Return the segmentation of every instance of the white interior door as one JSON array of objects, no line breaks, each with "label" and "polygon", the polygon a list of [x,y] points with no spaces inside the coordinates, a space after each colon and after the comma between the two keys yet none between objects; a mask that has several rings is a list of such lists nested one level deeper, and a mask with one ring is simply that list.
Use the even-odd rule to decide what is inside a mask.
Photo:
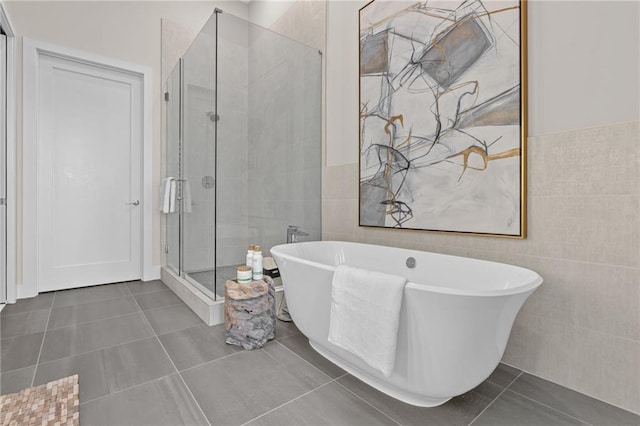
[{"label": "white interior door", "polygon": [[37,123],[37,214],[38,292],[137,279],[141,278],[142,205],[142,150],[143,146],[142,77],[113,69],[40,54],[38,69]]},{"label": "white interior door", "polygon": [[7,280],[7,212],[6,200],[7,196],[7,158],[6,129],[6,75],[6,36],[0,33],[0,303],[6,302],[7,288],[6,286]]}]

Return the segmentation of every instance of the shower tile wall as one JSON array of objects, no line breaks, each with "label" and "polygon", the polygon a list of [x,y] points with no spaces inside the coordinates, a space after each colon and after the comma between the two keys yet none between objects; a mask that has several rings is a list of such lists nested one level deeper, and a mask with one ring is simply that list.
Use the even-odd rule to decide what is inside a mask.
[{"label": "shower tile wall", "polygon": [[243,264],[248,243],[248,222],[249,196],[247,188],[248,178],[247,162],[248,158],[247,124],[248,96],[247,84],[249,63],[247,41],[248,23],[234,18],[229,26],[226,21],[234,17],[222,16],[219,21],[218,66],[218,110],[220,117],[218,124],[217,159],[217,234],[216,267]]},{"label": "shower tile wall", "polygon": [[[288,225],[297,225],[311,235],[304,240],[319,240],[321,236],[321,169],[322,147],[321,116],[321,56],[316,50],[258,28],[252,28],[250,32],[249,101],[249,114],[252,118],[249,124],[249,205],[250,239],[262,245],[266,254],[272,246],[286,242],[286,230]],[[312,103],[309,99],[319,100]]]},{"label": "shower tile wall", "polygon": [[640,413],[640,376],[637,369],[640,356],[640,221],[638,217],[640,202],[638,190],[640,163],[640,121],[563,132],[529,138],[528,174],[529,178],[528,239],[520,240],[462,236],[358,227],[358,163],[325,168],[323,183],[323,238],[389,245],[504,262],[530,268],[541,274],[546,281],[529,299],[518,316],[503,359],[506,363],[634,412]]}]

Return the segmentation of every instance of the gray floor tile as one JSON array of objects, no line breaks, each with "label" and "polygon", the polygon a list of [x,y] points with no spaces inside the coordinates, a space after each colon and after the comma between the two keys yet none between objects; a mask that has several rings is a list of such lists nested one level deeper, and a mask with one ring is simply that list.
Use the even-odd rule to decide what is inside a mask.
[{"label": "gray floor tile", "polygon": [[537,377],[524,373],[509,389],[514,392],[518,393],[588,423],[595,425],[607,425],[616,426],[631,425],[636,426],[640,425],[640,416],[613,406],[580,393]]},{"label": "gray floor tile", "polygon": [[202,364],[242,350],[239,346],[232,345],[225,344],[225,328],[224,324],[213,326],[202,325],[159,336],[160,340],[178,369],[181,370]]},{"label": "gray floor tile", "polygon": [[50,311],[48,308],[44,310],[30,311],[9,315],[5,315],[0,318],[0,338],[5,338],[18,336],[35,333],[40,331],[44,331],[48,320]]},{"label": "gray floor tile", "polygon": [[308,394],[249,423],[251,425],[277,426],[288,425],[338,425],[361,426],[388,425],[398,425],[396,423],[336,383],[331,383]]},{"label": "gray floor tile", "polygon": [[285,348],[274,342],[259,350],[240,352],[234,355],[182,372],[184,379],[212,424],[224,424],[228,425],[241,424],[330,381],[330,378],[305,362]]},{"label": "gray floor tile", "polygon": [[80,304],[124,297],[127,297],[131,295],[125,283],[118,283],[116,284],[111,284],[80,288],[60,291],[56,292],[56,295],[53,306],[54,308],[59,307],[76,305]]},{"label": "gray floor tile", "polygon": [[0,372],[5,372],[22,368],[37,364],[38,357],[43,340],[44,332],[39,332],[31,334],[3,339],[0,340]]},{"label": "gray floor tile", "polygon": [[473,422],[473,426],[549,426],[572,425],[582,425],[586,424],[508,390],[506,390],[492,405]]},{"label": "gray floor tile", "polygon": [[75,374],[79,375],[80,402],[83,403],[121,390],[175,373],[175,369],[155,336],[150,338],[58,360],[38,365],[35,380],[35,386]]},{"label": "gray floor tile", "polygon": [[501,362],[494,371],[487,380],[488,380],[503,387],[509,386],[522,372],[521,370],[515,368],[502,363]]},{"label": "gray floor tile", "polygon": [[145,311],[143,311],[157,335],[173,332],[198,325],[203,324],[203,322],[198,316],[194,314],[188,306],[183,303]]},{"label": "gray floor tile", "polygon": [[153,335],[141,313],[121,317],[73,325],[66,327],[48,330],[46,334],[40,361],[42,363],[58,359],[137,340]]},{"label": "gray floor tile", "polygon": [[23,312],[47,309],[51,307],[54,296],[53,292],[48,293],[44,293],[32,298],[18,300],[15,304],[7,304],[0,314],[2,316],[15,314]]},{"label": "gray floor tile", "polygon": [[32,382],[35,366],[36,365],[0,374],[0,394],[14,393],[24,389],[30,387]]},{"label": "gray floor tile", "polygon": [[173,305],[179,304],[183,304],[182,300],[170,290],[164,290],[166,291],[161,291],[135,294],[135,297],[138,303],[143,310],[153,309]]},{"label": "gray floor tile", "polygon": [[84,303],[72,306],[54,307],[51,312],[51,316],[47,329],[58,328],[81,323],[100,320],[117,317],[134,313],[139,311],[138,305],[132,296],[114,299],[110,299],[93,302]]},{"label": "gray floor tile", "polygon": [[150,292],[161,291],[165,291],[170,289],[161,281],[159,280],[154,280],[145,282],[141,281],[137,281],[127,282],[126,284],[130,291],[134,294],[138,294]]},{"label": "gray floor tile", "polygon": [[170,425],[207,425],[206,420],[177,374],[169,376],[95,400],[89,402],[80,406],[80,424],[84,426],[95,425],[149,425],[153,426]]},{"label": "gray floor tile", "polygon": [[467,425],[499,395],[504,388],[493,383],[486,381],[474,389],[449,401],[441,406],[428,408],[414,406],[404,403],[381,392],[371,387],[350,375],[339,379],[338,383],[344,386],[397,422],[404,425],[421,425],[428,424],[454,426],[459,425]]},{"label": "gray floor tile", "polygon": [[313,349],[309,344],[308,338],[300,333],[298,333],[282,339],[279,342],[297,354],[332,378],[336,378],[345,374],[345,371],[325,358]]},{"label": "gray floor tile", "polygon": [[276,320],[276,339],[282,339],[295,334],[299,334],[300,332],[293,322],[288,322]]}]

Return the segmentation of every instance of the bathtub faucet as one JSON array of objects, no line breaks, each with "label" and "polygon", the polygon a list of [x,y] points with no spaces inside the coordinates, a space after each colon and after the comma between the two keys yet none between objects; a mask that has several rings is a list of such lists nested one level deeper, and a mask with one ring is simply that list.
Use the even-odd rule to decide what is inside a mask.
[{"label": "bathtub faucet", "polygon": [[299,230],[299,226],[289,225],[287,229],[287,243],[296,243],[297,241],[297,237],[309,236],[309,234],[303,231]]}]

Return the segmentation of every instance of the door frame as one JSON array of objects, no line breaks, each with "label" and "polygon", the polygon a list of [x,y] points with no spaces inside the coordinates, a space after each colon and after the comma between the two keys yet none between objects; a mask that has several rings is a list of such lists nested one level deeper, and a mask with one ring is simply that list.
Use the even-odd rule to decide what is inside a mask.
[{"label": "door frame", "polygon": [[16,37],[11,20],[6,11],[4,3],[0,1],[0,26],[5,32],[7,41],[6,98],[6,183],[6,228],[6,269],[6,298],[8,303],[15,303],[17,296],[16,273],[17,232],[16,173],[16,55]]},{"label": "door frame", "polygon": [[32,297],[38,294],[38,246],[37,163],[37,123],[39,67],[39,60],[42,55],[73,61],[109,70],[131,74],[141,78],[143,91],[142,101],[143,107],[142,120],[143,118],[142,165],[141,169],[142,177],[142,251],[141,280],[147,281],[159,278],[159,268],[152,265],[153,216],[152,165],[152,71],[150,67],[128,63],[35,40],[23,38],[23,168],[22,172],[23,184],[22,223],[22,283],[18,287],[18,298]]}]

